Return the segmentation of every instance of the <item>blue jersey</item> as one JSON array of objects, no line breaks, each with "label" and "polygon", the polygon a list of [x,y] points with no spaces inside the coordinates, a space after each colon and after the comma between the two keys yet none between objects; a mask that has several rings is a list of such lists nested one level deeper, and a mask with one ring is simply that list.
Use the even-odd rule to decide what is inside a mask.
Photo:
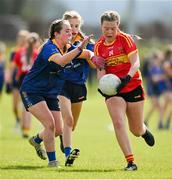
[{"label": "blue jersey", "polygon": [[[64,70],[64,79],[69,81],[73,83],[80,84],[84,84],[86,81],[87,80],[90,68],[89,64],[88,63],[85,59],[77,58],[73,59],[70,64],[65,65]],[[94,45],[94,44],[89,43],[86,48],[87,49],[91,50],[92,51],[93,51]],[[77,45],[81,42],[78,40],[73,43],[75,45]],[[77,39],[82,39],[82,37],[78,35]]]},{"label": "blue jersey", "polygon": [[36,94],[40,94],[45,96],[48,97],[55,97],[55,99],[60,92],[62,88],[64,83],[64,79],[61,77],[63,68],[59,65],[51,61],[51,57],[58,53],[60,53],[60,50],[55,43],[54,40],[48,40],[43,46],[40,52],[31,69],[24,79],[21,87],[21,91],[28,93]]},{"label": "blue jersey", "polygon": [[[167,75],[168,79],[167,82],[168,80],[168,90],[172,91],[172,76]],[[167,60],[169,61],[170,69],[172,69],[172,59],[169,59],[171,60]]]},{"label": "blue jersey", "polygon": [[157,92],[158,90],[159,94],[159,95],[163,93],[167,88],[167,84],[165,79],[161,79],[156,82],[153,81],[153,78],[157,77],[157,78],[165,75],[165,73],[161,67],[156,65],[152,65],[150,68],[150,75],[149,73],[151,80],[152,78],[152,85]]}]

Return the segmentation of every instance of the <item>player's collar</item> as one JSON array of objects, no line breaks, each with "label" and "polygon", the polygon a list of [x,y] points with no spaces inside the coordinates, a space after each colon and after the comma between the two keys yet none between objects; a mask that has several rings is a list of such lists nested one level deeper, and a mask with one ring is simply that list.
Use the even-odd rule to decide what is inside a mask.
[{"label": "player's collar", "polygon": [[74,39],[72,40],[72,44],[75,44],[73,43],[78,42],[82,40],[83,39],[83,35],[79,32],[78,33]]},{"label": "player's collar", "polygon": [[[62,55],[66,53],[68,48],[67,45],[66,45],[63,50],[62,48],[60,48],[56,40],[54,39],[52,40],[53,44],[55,44]],[[65,49],[65,53],[64,50],[64,49]]]},{"label": "player's collar", "polygon": [[116,40],[116,39],[110,43],[106,43],[104,39],[103,45],[104,44],[105,46],[109,46],[113,45]]}]

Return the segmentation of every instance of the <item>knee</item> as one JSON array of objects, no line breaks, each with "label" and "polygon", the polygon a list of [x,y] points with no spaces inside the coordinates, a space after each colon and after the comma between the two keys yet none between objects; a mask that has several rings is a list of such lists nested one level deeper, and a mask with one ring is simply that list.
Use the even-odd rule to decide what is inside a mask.
[{"label": "knee", "polygon": [[123,119],[119,118],[118,118],[114,121],[113,122],[114,128],[116,129],[120,129],[124,127]]},{"label": "knee", "polygon": [[143,126],[137,126],[139,127],[130,128],[130,132],[131,131],[133,135],[138,137],[142,135],[144,131]]},{"label": "knee", "polygon": [[55,132],[55,125],[53,121],[50,121],[45,128],[49,131],[54,132]]}]

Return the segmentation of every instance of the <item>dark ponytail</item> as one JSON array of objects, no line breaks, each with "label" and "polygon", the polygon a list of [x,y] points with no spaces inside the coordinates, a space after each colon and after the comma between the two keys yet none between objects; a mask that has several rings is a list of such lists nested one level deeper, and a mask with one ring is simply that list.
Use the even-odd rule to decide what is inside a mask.
[{"label": "dark ponytail", "polygon": [[55,37],[54,33],[57,32],[59,33],[62,29],[63,27],[64,20],[59,19],[54,21],[53,21],[51,25],[50,24],[49,33],[49,39],[51,39],[51,40],[55,38]]},{"label": "dark ponytail", "polygon": [[28,47],[26,53],[26,59],[28,64],[32,63],[30,62],[31,58],[34,48],[34,44],[39,40],[40,40],[40,38],[38,34],[34,32],[32,32],[31,34],[30,32],[28,39],[27,38],[28,43]]}]

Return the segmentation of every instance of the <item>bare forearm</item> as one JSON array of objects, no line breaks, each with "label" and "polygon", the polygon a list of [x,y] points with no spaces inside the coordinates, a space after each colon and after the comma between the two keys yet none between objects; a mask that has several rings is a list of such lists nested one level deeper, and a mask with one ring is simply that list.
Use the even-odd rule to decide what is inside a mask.
[{"label": "bare forearm", "polygon": [[130,69],[128,73],[132,78],[138,70],[140,66],[140,64],[139,55],[137,53],[133,55],[131,55],[130,59],[131,65]]},{"label": "bare forearm", "polygon": [[73,50],[64,55],[59,57],[58,55],[53,61],[58,64],[62,66],[63,66],[67,64],[71,61],[73,60],[71,59],[74,59],[80,52],[81,51],[77,48]]}]

